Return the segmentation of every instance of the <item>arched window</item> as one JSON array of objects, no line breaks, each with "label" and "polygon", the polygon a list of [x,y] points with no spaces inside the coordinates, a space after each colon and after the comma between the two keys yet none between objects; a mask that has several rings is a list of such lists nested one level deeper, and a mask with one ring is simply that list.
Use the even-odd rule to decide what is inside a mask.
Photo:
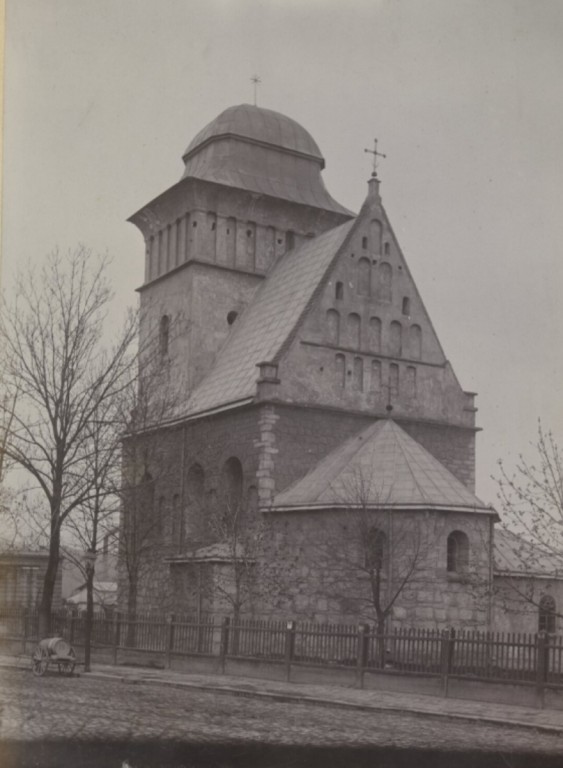
[{"label": "arched window", "polygon": [[409,356],[413,359],[417,360],[421,359],[422,337],[422,331],[419,325],[413,324],[409,329]]},{"label": "arched window", "polygon": [[467,535],[461,531],[456,530],[449,534],[447,541],[447,571],[453,573],[460,573],[467,569],[469,560],[469,541]]},{"label": "arched window", "polygon": [[540,600],[539,606],[538,623],[538,632],[556,633],[556,604],[554,598],[549,595],[543,595]]},{"label": "arched window", "polygon": [[389,366],[389,399],[398,398],[399,394],[399,366],[392,362]]},{"label": "arched window", "polygon": [[294,248],[295,246],[295,235],[293,231],[289,230],[286,232],[285,239],[285,243],[286,251],[288,251]]},{"label": "arched window", "polygon": [[370,387],[371,391],[375,393],[379,393],[381,389],[381,362],[377,360],[372,360],[371,373],[371,383]]},{"label": "arched window", "polygon": [[204,496],[205,476],[204,469],[197,463],[195,463],[190,466],[186,476],[186,497],[189,506],[199,506],[202,504]]},{"label": "arched window", "polygon": [[406,397],[411,400],[413,400],[416,398],[417,390],[417,372],[415,366],[407,366],[406,371],[406,383],[405,387],[406,391]]},{"label": "arched window", "polygon": [[382,232],[382,225],[380,221],[373,219],[370,224],[370,233],[371,249],[372,255],[377,256],[381,254]]},{"label": "arched window", "polygon": [[360,357],[355,357],[353,365],[353,378],[352,382],[353,388],[357,391],[363,391],[363,359]]},{"label": "arched window", "polygon": [[337,310],[331,309],[327,311],[326,318],[326,339],[328,343],[338,345],[340,338],[340,316]]},{"label": "arched window", "polygon": [[369,321],[369,349],[374,352],[381,352],[381,320],[377,317],[371,317]]},{"label": "arched window", "polygon": [[335,298],[338,300],[343,299],[343,283],[339,281],[337,281],[335,287]]},{"label": "arched window", "polygon": [[357,274],[357,290],[359,295],[369,296],[371,291],[370,285],[371,271],[371,264],[369,259],[365,258],[361,258],[358,263]]},{"label": "arched window", "polygon": [[348,314],[347,323],[347,344],[353,348],[359,349],[361,345],[361,320],[359,315],[355,313]]},{"label": "arched window", "polygon": [[204,524],[203,518],[205,474],[203,469],[198,463],[194,463],[190,467],[186,475],[185,488],[186,508],[183,535],[187,534],[192,534],[199,535]]},{"label": "arched window", "polygon": [[389,242],[385,242],[384,247],[384,253],[385,255],[389,255],[390,253],[390,244]]},{"label": "arched window", "polygon": [[409,316],[411,312],[411,302],[409,297],[403,297],[402,304],[402,314],[405,315]]},{"label": "arched window", "polygon": [[397,320],[390,323],[389,336],[389,340],[388,351],[389,355],[396,357],[400,357],[402,353],[402,326]]},{"label": "arched window", "polygon": [[160,320],[159,337],[159,345],[160,353],[162,357],[168,355],[169,349],[169,339],[170,319],[169,315],[163,315]]},{"label": "arched window", "polygon": [[226,504],[229,511],[233,512],[239,507],[242,500],[243,480],[243,475],[242,466],[240,460],[235,457],[231,457],[225,463],[223,467],[221,480],[222,492],[223,497],[220,501]]},{"label": "arched window", "polygon": [[238,313],[236,311],[232,310],[227,315],[227,322],[229,326],[233,324],[237,318],[238,317]]},{"label": "arched window", "polygon": [[367,569],[371,571],[380,571],[384,569],[386,563],[387,551],[387,539],[383,531],[373,526],[367,533],[365,544],[365,564]]},{"label": "arched window", "polygon": [[362,249],[367,249],[368,245],[368,238],[364,236],[363,238],[362,236]]},{"label": "arched window", "polygon": [[392,266],[387,262],[380,262],[378,269],[378,276],[377,297],[379,301],[386,302],[392,302]]},{"label": "arched window", "polygon": [[335,361],[336,379],[337,383],[340,388],[344,389],[345,385],[346,375],[346,362],[344,354],[337,354],[335,357]]}]

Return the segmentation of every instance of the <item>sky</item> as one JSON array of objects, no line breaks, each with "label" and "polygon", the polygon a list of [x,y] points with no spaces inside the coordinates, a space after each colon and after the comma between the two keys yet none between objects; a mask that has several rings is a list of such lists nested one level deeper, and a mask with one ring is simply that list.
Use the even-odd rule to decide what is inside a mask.
[{"label": "sky", "polygon": [[135,290],[143,281],[144,247],[140,233],[125,219],[182,177],[182,154],[195,134],[227,107],[253,101],[252,75],[259,75],[258,105],[284,113],[302,124],[314,136],[326,160],[325,183],[336,200],[357,212],[365,196],[371,164],[363,149],[379,140],[383,203],[447,355],[464,389],[478,393],[477,492],[485,502],[494,502],[498,458],[513,466],[520,451],[530,455],[539,417],[563,444],[563,303],[559,300],[563,289],[563,2],[556,0],[158,0],[7,0],[2,233],[2,282],[7,292],[18,265],[40,259],[56,247],[65,250],[82,243],[113,258],[110,275],[116,291],[116,308],[135,303]]}]

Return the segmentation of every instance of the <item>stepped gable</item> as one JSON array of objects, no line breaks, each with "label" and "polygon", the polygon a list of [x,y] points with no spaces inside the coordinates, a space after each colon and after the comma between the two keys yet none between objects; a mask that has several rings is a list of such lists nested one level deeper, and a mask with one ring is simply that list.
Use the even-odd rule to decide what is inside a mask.
[{"label": "stepped gable", "polygon": [[328,193],[321,176],[325,161],[314,139],[299,123],[277,112],[248,104],[229,107],[196,135],[184,154],[185,169],[182,179],[196,178],[347,215],[355,215],[335,200]]},{"label": "stepped gable", "polygon": [[256,384],[258,376],[257,364],[266,361],[274,362],[299,322],[316,289],[353,226],[352,220],[321,235],[282,256],[257,292],[252,302],[235,324],[212,369],[195,390],[188,401],[186,415],[191,415],[252,399],[256,393]]},{"label": "stepped gable", "polygon": [[304,509],[367,506],[371,508],[417,509],[472,512],[492,514],[493,510],[481,501],[446,468],[397,424],[391,419],[378,421],[344,443],[318,463],[316,467],[303,478],[275,497],[271,510]]}]

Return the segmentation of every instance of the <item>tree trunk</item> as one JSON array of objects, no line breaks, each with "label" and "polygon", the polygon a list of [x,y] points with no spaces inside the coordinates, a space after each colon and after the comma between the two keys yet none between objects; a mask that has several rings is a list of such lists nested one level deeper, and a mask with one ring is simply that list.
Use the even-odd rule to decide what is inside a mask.
[{"label": "tree trunk", "polygon": [[52,606],[59,564],[60,539],[58,530],[51,533],[48,563],[44,578],[42,594],[39,612],[39,635],[41,639],[49,636],[51,628],[51,622]]},{"label": "tree trunk", "polygon": [[90,566],[87,570],[87,579],[86,583],[87,591],[87,603],[86,610],[85,633],[84,662],[84,672],[90,672],[91,650],[91,642],[93,619],[93,596],[94,572],[94,567]]},{"label": "tree trunk", "polygon": [[138,594],[138,590],[137,577],[135,577],[130,579],[129,583],[127,609],[127,621],[128,623],[126,643],[128,647],[135,647],[136,629],[136,617]]},{"label": "tree trunk", "polygon": [[385,649],[385,634],[386,616],[379,616],[377,622],[377,664],[378,668],[383,669],[385,665],[386,654]]}]

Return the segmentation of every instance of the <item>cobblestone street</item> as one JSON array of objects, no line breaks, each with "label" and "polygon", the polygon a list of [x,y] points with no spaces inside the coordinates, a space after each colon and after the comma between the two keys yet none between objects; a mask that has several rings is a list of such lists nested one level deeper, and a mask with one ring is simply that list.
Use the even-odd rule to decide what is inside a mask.
[{"label": "cobblestone street", "polygon": [[4,742],[33,741],[60,739],[132,743],[138,741],[171,742],[194,745],[232,744],[247,745],[283,745],[297,747],[397,748],[401,749],[461,751],[477,750],[482,756],[496,754],[504,758],[524,753],[537,756],[538,766],[543,755],[563,755],[561,736],[516,727],[448,720],[405,713],[346,711],[324,707],[273,702],[204,692],[78,677],[68,678],[51,675],[37,679],[25,670],[2,670],[0,734]]}]

